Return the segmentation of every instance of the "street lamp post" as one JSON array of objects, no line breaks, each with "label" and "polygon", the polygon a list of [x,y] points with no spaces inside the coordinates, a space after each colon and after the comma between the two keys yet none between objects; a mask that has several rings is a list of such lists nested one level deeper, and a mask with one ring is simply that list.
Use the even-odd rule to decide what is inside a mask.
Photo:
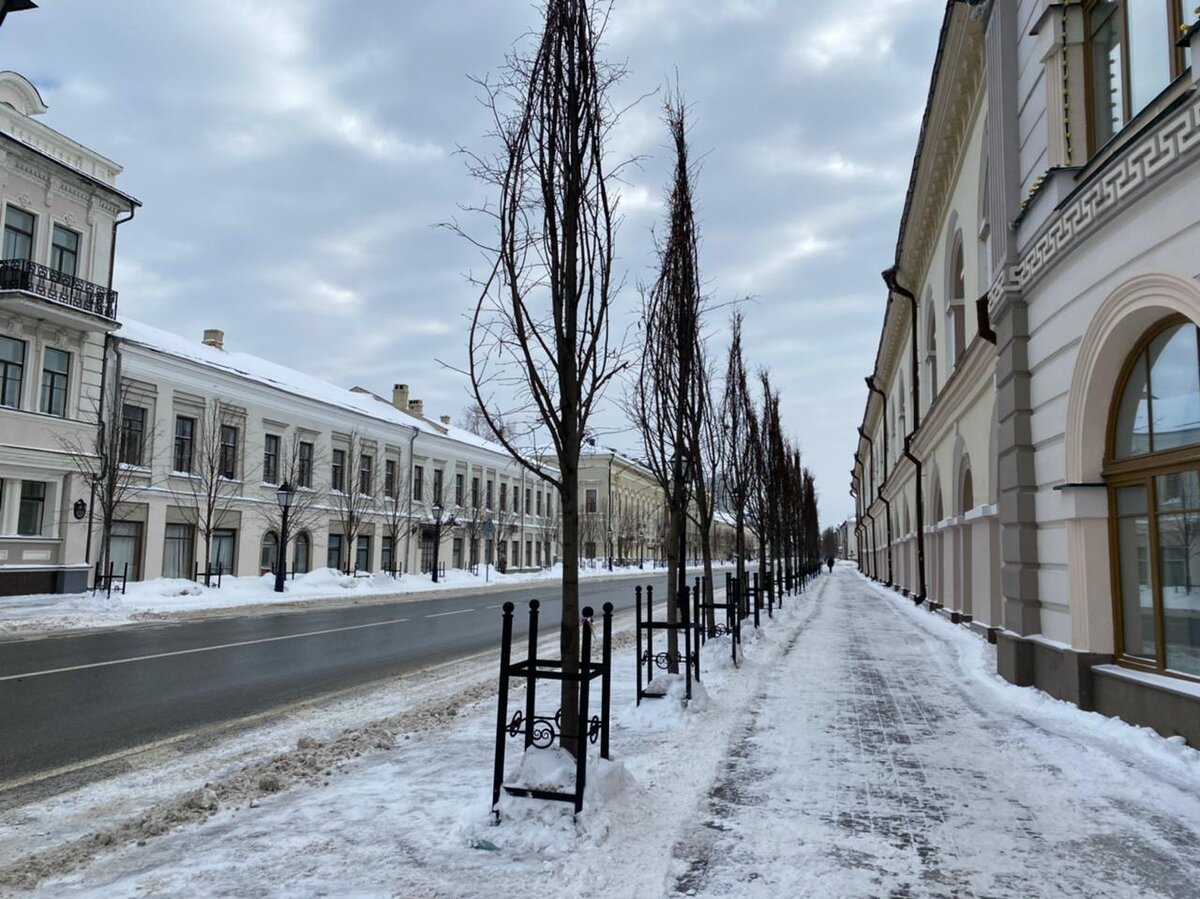
[{"label": "street lamp post", "polygon": [[274,592],[284,593],[285,586],[286,562],[286,549],[288,542],[288,520],[289,512],[294,496],[294,491],[286,480],[277,490],[276,498],[281,511],[281,525],[277,550],[276,573]]},{"label": "street lamp post", "polygon": [[639,532],[638,536],[639,552],[639,570],[644,569],[644,533]]},{"label": "street lamp post", "polygon": [[610,528],[607,533],[608,543],[608,569],[611,573],[613,569],[613,556],[614,548],[613,544],[614,538],[614,531]]},{"label": "street lamp post", "polygon": [[432,569],[432,582],[437,584],[439,579],[438,574],[440,541],[440,537],[443,509],[439,502],[435,502],[431,509],[435,524],[435,537],[433,550]]}]

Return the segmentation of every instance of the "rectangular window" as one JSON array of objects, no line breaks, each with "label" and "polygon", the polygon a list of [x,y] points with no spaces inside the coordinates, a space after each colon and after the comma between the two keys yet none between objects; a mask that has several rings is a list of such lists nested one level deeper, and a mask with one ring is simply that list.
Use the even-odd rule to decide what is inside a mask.
[{"label": "rectangular window", "polygon": [[443,470],[439,469],[433,471],[433,481],[432,485],[433,489],[432,497],[433,501],[440,504],[444,502],[443,491]]},{"label": "rectangular window", "polygon": [[[500,507],[502,510],[507,507],[508,497],[507,493],[508,487],[507,483],[501,483],[500,488]],[[488,508],[491,508],[490,497],[489,498]]]},{"label": "rectangular window", "polygon": [[373,495],[373,457],[365,454],[360,456],[359,479],[359,489],[361,493],[367,496]]},{"label": "rectangular window", "polygon": [[278,435],[267,434],[264,438],[263,476],[263,483],[274,484],[279,484],[279,461],[280,439]]},{"label": "rectangular window", "polygon": [[48,348],[44,351],[43,372],[41,390],[40,411],[44,414],[65,417],[66,413],[67,390],[70,367],[70,354],[61,350]]},{"label": "rectangular window", "polygon": [[381,544],[381,571],[391,573],[394,571],[392,563],[392,541],[385,535]]},{"label": "rectangular window", "polygon": [[331,480],[331,488],[333,491],[342,492],[345,486],[345,460],[346,454],[345,450],[339,449],[334,449],[332,453]]},{"label": "rectangular window", "polygon": [[236,530],[224,528],[212,531],[211,559],[210,563],[213,574],[230,574],[234,573],[236,543]]},{"label": "rectangular window", "polygon": [[514,484],[512,490],[512,511],[515,513],[519,513],[520,509],[520,491],[518,486]]},{"label": "rectangular window", "polygon": [[541,516],[543,512],[543,494],[539,491],[536,496],[536,515]]},{"label": "rectangular window", "polygon": [[510,566],[520,568],[519,545],[520,547],[519,541],[513,540],[511,543],[511,553]]},{"label": "rectangular window", "polygon": [[1187,20],[1189,0],[1180,9],[1177,0],[1091,0],[1085,7],[1092,146],[1093,152],[1101,147],[1159,95],[1190,63],[1186,54],[1175,46],[1180,28]]},{"label": "rectangular window", "polygon": [[423,501],[424,497],[423,484],[423,466],[417,465],[414,468],[412,492],[414,501]]},{"label": "rectangular window", "polygon": [[4,260],[17,260],[30,261],[32,257],[35,218],[32,214],[9,205],[6,209],[4,229],[3,256]]},{"label": "rectangular window", "polygon": [[455,479],[455,505],[460,507],[464,504],[465,476],[462,474],[456,474]]},{"label": "rectangular window", "polygon": [[23,374],[25,342],[6,336],[0,336],[0,405],[13,408],[19,408]]},{"label": "rectangular window", "polygon": [[176,416],[173,471],[187,473],[192,472],[195,423],[195,418]]},{"label": "rectangular window", "polygon": [[546,493],[546,517],[553,517],[553,493]]},{"label": "rectangular window", "polygon": [[129,404],[123,404],[122,410],[121,431],[120,461],[125,464],[138,467],[143,466],[146,414],[147,409]]},{"label": "rectangular window", "polygon": [[228,425],[221,425],[220,465],[220,475],[225,478],[231,480],[235,479],[237,475],[238,428]]},{"label": "rectangular window", "polygon": [[314,457],[314,444],[310,442],[300,442],[298,448],[297,477],[297,486],[308,489],[312,489],[312,481]]},{"label": "rectangular window", "polygon": [[528,515],[532,513],[532,490],[529,488],[525,488],[525,514]]},{"label": "rectangular window", "polygon": [[182,524],[168,524],[165,526],[164,541],[163,576],[167,578],[184,578],[191,579],[194,575],[192,556],[194,545],[193,533],[190,525]]},{"label": "rectangular window", "polygon": [[480,482],[478,477],[472,478],[471,495],[471,504],[472,508],[479,508],[480,496]]},{"label": "rectangular window", "polygon": [[50,267],[53,271],[73,278],[77,276],[77,263],[80,240],[80,235],[76,232],[56,224],[53,228],[50,261]]},{"label": "rectangular window", "polygon": [[385,462],[385,495],[390,498],[396,498],[396,461],[388,458]]},{"label": "rectangular window", "polygon": [[485,490],[485,504],[487,509],[493,509],[493,481],[490,479],[486,481]]},{"label": "rectangular window", "polygon": [[343,540],[342,535],[331,533],[328,538],[327,559],[327,567],[340,571],[342,567],[342,548]]},{"label": "rectangular window", "polygon": [[585,494],[585,513],[594,515],[597,511],[597,490],[593,488],[587,488]]},{"label": "rectangular window", "polygon": [[364,535],[359,535],[356,541],[356,571],[366,572],[370,571],[371,551],[371,540],[370,536]]},{"label": "rectangular window", "polygon": [[46,486],[44,482],[32,481],[23,481],[21,490],[18,521],[18,535],[25,536],[43,536],[43,524],[46,493]]}]

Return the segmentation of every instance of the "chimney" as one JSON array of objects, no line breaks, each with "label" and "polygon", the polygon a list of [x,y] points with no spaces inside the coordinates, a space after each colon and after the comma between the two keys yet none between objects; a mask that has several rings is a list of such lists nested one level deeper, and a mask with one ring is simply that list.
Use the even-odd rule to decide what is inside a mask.
[{"label": "chimney", "polygon": [[219,329],[204,329],[202,343],[222,351],[223,347],[224,331]]},{"label": "chimney", "polygon": [[441,415],[440,418],[440,422],[444,425],[449,426],[451,423],[451,415]]},{"label": "chimney", "polygon": [[424,405],[422,400],[415,399],[408,402],[408,411],[415,416],[422,418],[424,417]]},{"label": "chimney", "polygon": [[393,384],[392,404],[398,409],[404,411],[408,411],[408,402],[409,386],[406,384]]}]

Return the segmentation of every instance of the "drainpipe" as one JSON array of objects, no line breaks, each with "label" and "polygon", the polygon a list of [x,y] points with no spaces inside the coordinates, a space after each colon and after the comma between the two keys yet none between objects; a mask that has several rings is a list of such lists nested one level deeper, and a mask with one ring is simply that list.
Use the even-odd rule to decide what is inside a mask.
[{"label": "drainpipe", "polygon": [[927,599],[927,590],[925,564],[923,480],[923,467],[921,462],[911,450],[911,442],[920,427],[920,394],[918,340],[918,306],[916,296],[899,284],[896,266],[882,273],[883,280],[890,290],[908,300],[910,304],[911,344],[912,429],[904,438],[904,455],[914,464],[916,472],[916,509],[918,594],[912,598],[918,606]]},{"label": "drainpipe", "polygon": [[[887,479],[886,466],[886,442],[885,449],[884,476],[876,492],[875,498],[883,503],[885,508],[887,546],[886,550],[887,560],[887,576],[885,586],[892,586],[893,567],[892,562],[892,536],[890,502],[883,495],[883,489]],[[867,441],[868,445],[873,447],[873,441],[860,426],[858,430],[861,437]]]},{"label": "drainpipe", "polygon": [[[105,432],[108,357],[113,346],[111,332],[106,332],[104,337],[97,427],[102,441],[106,439]],[[106,287],[111,294],[113,284],[117,230],[119,226],[133,220],[137,206],[136,202],[131,204],[128,218],[114,218],[111,237],[109,267]],[[88,516],[88,527],[85,546],[85,561],[90,565],[94,522],[95,482],[90,484],[90,494]],[[112,310],[114,319],[116,314],[115,304]]]},{"label": "drainpipe", "polygon": [[888,458],[893,455],[888,449],[888,398],[886,394],[875,386],[875,377],[873,373],[866,377],[866,388],[874,394],[878,394],[883,402],[883,482],[880,486],[880,498],[883,502],[883,508],[887,509],[888,521],[888,587],[894,587],[892,561],[892,504],[883,495],[883,488],[888,482]]},{"label": "drainpipe", "polygon": [[407,514],[408,524],[405,537],[405,566],[411,559],[411,541],[413,526],[413,494],[412,490],[415,459],[414,453],[415,441],[418,435],[418,430],[413,427],[409,451],[410,467],[408,479],[408,507]]}]

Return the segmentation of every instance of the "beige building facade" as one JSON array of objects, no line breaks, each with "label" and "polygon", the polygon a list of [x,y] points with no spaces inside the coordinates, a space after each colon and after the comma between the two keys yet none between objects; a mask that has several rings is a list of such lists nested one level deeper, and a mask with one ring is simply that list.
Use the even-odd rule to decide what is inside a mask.
[{"label": "beige building facade", "polygon": [[887,307],[852,474],[860,561],[866,572],[996,641],[1000,674],[1079,704],[1200,743],[1200,551],[1192,524],[1200,522],[1200,216],[1200,89],[1192,62],[1198,49],[1195,4],[1168,0],[1067,3],[948,3],[886,298]]}]

